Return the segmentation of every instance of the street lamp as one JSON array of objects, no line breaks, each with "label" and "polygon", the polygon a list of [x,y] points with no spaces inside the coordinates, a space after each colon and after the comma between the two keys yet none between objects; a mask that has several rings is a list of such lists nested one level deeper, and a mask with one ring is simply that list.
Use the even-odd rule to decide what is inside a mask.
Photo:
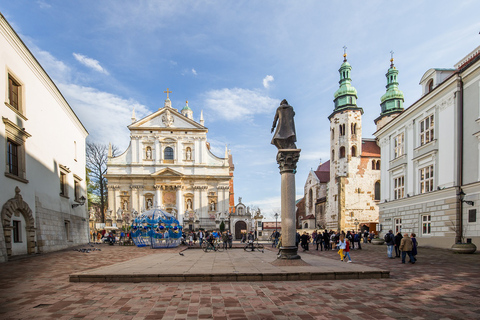
[{"label": "street lamp", "polygon": [[277,231],[277,219],[279,215],[278,212],[277,214],[276,212],[274,216],[276,220],[275,229],[275,234]]},{"label": "street lamp", "polygon": [[85,204],[86,198],[83,196],[82,196],[77,200],[75,201],[79,202],[71,205],[73,209],[74,208],[78,206],[83,206]]},{"label": "street lamp", "polygon": [[358,231],[358,227],[359,223],[357,219],[355,219],[354,222],[355,228],[355,232],[357,232]]},{"label": "street lamp", "polygon": [[464,190],[460,190],[460,192],[456,195],[459,197],[460,201],[468,204],[469,205],[474,206],[474,201],[464,200],[466,194],[462,191]]}]

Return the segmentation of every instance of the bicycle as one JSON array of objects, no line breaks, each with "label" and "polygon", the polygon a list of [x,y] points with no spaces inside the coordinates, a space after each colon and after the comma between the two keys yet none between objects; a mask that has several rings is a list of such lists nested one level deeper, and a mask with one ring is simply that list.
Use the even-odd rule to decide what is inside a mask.
[{"label": "bicycle", "polygon": [[251,249],[252,252],[256,250],[260,251],[260,252],[264,253],[264,245],[259,243],[258,242],[258,238],[256,241],[252,240],[249,240],[245,246],[244,249],[244,251],[247,251],[247,249]]},{"label": "bicycle", "polygon": [[202,249],[204,252],[213,251],[219,252],[223,251],[223,248],[219,242],[217,241],[214,242],[213,245],[209,242],[208,241],[204,241],[202,244]]}]

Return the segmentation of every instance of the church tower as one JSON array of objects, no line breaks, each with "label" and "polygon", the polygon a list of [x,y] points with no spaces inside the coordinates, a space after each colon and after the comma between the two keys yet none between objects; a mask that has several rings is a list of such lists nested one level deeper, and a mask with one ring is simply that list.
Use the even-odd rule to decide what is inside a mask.
[{"label": "church tower", "polygon": [[360,157],[362,145],[361,140],[362,136],[361,127],[361,117],[363,113],[363,109],[357,106],[357,91],[351,84],[351,72],[352,68],[347,59],[347,55],[345,51],[344,56],[344,60],[339,70],[340,75],[339,88],[334,95],[334,101],[335,107],[333,112],[328,118],[330,121],[331,143],[331,181],[340,176],[347,176],[351,160]]},{"label": "church tower", "polygon": [[380,116],[376,119],[374,121],[377,126],[377,130],[378,130],[391,120],[400,114],[403,110],[404,97],[403,92],[398,89],[398,80],[397,82],[398,71],[395,67],[393,61],[393,51],[390,53],[392,54],[390,62],[391,62],[390,68],[388,70],[386,75],[387,81],[386,89],[387,89],[386,93],[381,97],[381,112]]},{"label": "church tower", "polygon": [[347,55],[345,50],[344,56],[344,60],[339,70],[340,78],[338,90],[334,93],[334,110],[328,118],[330,121],[330,176],[327,205],[327,227],[334,229],[341,230],[345,227],[346,221],[346,207],[348,207],[348,200],[345,195],[350,192],[349,179],[350,176],[355,176],[361,160],[360,156],[362,152],[362,129],[361,124],[363,109],[357,106],[357,91],[351,84],[351,72],[352,68],[347,59]]}]

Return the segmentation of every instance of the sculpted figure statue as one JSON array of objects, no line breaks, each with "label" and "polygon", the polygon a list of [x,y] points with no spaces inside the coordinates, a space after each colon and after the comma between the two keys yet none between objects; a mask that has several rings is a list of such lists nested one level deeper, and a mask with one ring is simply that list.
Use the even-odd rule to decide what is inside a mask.
[{"label": "sculpted figure statue", "polygon": [[277,108],[272,127],[271,132],[273,132],[276,126],[276,130],[271,142],[271,144],[275,145],[278,149],[296,149],[296,134],[294,121],[294,117],[295,113],[292,106],[288,105],[288,102],[284,99],[281,103],[279,107]]}]

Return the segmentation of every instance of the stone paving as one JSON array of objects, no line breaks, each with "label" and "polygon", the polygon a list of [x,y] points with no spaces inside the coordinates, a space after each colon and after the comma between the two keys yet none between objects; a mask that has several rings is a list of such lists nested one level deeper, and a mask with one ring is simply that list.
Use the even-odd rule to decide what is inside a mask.
[{"label": "stone paving", "polygon": [[357,279],[388,278],[389,272],[385,270],[359,264],[341,262],[341,261],[304,253],[299,253],[303,260],[283,260],[281,264],[277,263],[277,252],[268,250],[256,251],[245,251],[241,248],[220,252],[204,252],[200,250],[185,250],[181,253],[156,251],[158,253],[143,257],[70,275],[70,282],[208,282],[231,281],[287,281],[310,280],[334,280]]},{"label": "stone paving", "polygon": [[[350,252],[354,263],[390,270],[390,278],[383,279],[307,281],[158,283],[79,283],[69,282],[69,274],[88,270],[154,254],[177,253],[183,248],[169,249],[161,252],[144,248],[97,245],[102,250],[89,253],[82,253],[71,250],[33,256],[16,258],[0,265],[0,319],[230,319],[480,319],[480,254],[468,255],[456,255],[447,250],[420,247],[417,264],[401,264],[399,259],[386,259],[386,246],[363,245],[363,249]],[[338,255],[333,251],[324,252],[312,250],[308,254],[338,260]]]}]

